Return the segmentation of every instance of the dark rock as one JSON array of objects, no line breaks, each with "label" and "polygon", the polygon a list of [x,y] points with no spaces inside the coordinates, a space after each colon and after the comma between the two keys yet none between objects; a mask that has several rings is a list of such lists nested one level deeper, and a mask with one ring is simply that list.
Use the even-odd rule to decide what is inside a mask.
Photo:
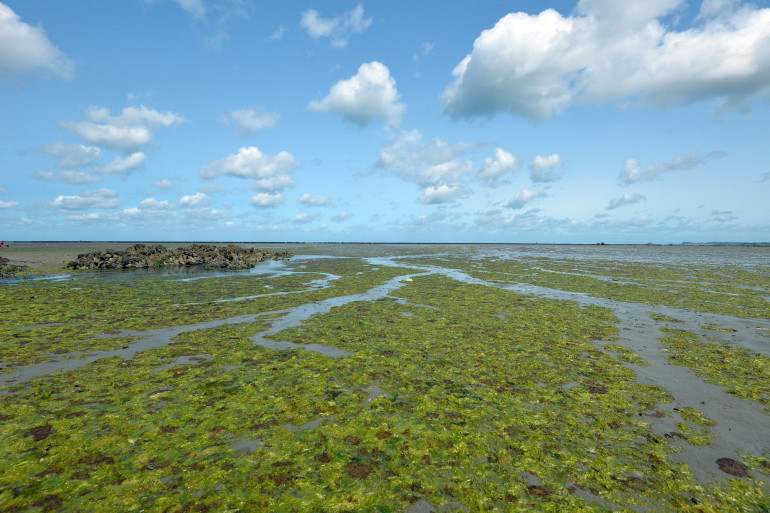
[{"label": "dark rock", "polygon": [[27,269],[27,266],[11,264],[9,259],[4,257],[0,257],[0,278],[8,278],[13,276],[16,272],[21,271]]},{"label": "dark rock", "polygon": [[742,463],[736,460],[729,458],[720,458],[715,461],[719,465],[719,469],[728,474],[738,477],[744,477],[748,476],[748,470],[746,466]]},{"label": "dark rock", "polygon": [[74,269],[144,269],[154,267],[158,268],[168,266],[203,266],[220,269],[243,269],[252,267],[256,264],[270,258],[284,258],[290,256],[285,252],[273,253],[253,248],[243,248],[235,245],[221,246],[206,244],[194,244],[188,247],[178,248],[172,251],[161,245],[150,245],[138,243],[122,251],[108,250],[78,255],[77,259],[67,264],[67,268]]}]

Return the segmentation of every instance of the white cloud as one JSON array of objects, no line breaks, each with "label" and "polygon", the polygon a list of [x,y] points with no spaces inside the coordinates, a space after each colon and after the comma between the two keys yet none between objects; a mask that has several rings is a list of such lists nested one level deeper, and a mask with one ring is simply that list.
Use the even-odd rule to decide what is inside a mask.
[{"label": "white cloud", "polygon": [[350,212],[346,211],[342,211],[330,217],[332,218],[330,219],[335,222],[340,222],[350,218],[352,215]]},{"label": "white cloud", "polygon": [[154,181],[153,186],[162,191],[166,191],[170,190],[174,188],[174,183],[167,179],[161,179],[161,180]]},{"label": "white cloud", "polygon": [[293,221],[298,224],[303,224],[312,222],[319,215],[315,213],[309,214],[311,213],[297,213]]},{"label": "white cloud", "polygon": [[711,212],[711,215],[714,220],[721,223],[735,221],[738,219],[733,213],[732,211],[715,211],[717,210]]},{"label": "white cloud", "polygon": [[264,154],[255,146],[240,148],[237,154],[233,154],[204,166],[200,170],[200,176],[204,178],[212,178],[218,175],[224,175],[257,180],[255,187],[264,190],[281,190],[293,184],[289,174],[292,169],[299,164],[290,153],[283,151],[274,156]]},{"label": "white cloud", "polygon": [[372,18],[364,18],[364,9],[360,3],[355,8],[348,12],[334,18],[323,18],[315,9],[309,9],[303,12],[301,18],[300,25],[307,31],[309,35],[315,39],[326,37],[330,39],[332,46],[339,47],[343,47],[347,45],[349,37],[354,34],[362,34],[371,23]]},{"label": "white cloud", "polygon": [[172,210],[174,207],[172,203],[167,200],[159,201],[152,197],[151,198],[147,198],[141,201],[139,207],[143,209],[150,210]]},{"label": "white cloud", "polygon": [[251,204],[256,207],[263,208],[275,206],[283,202],[284,198],[283,194],[279,193],[258,193],[251,199]]},{"label": "white cloud", "polygon": [[537,190],[528,189],[524,189],[515,195],[513,199],[506,204],[506,207],[514,209],[522,209],[525,205],[538,198],[544,197],[546,195],[543,191]]},{"label": "white cloud", "polygon": [[274,126],[280,118],[280,114],[267,112],[263,107],[248,107],[248,108],[236,110],[231,112],[227,115],[220,117],[221,121],[227,125],[233,124],[239,135],[243,137],[254,134],[261,129]]},{"label": "white cloud", "polygon": [[99,172],[105,174],[127,174],[131,171],[144,165],[147,156],[142,152],[135,152],[124,158],[120,157],[116,157],[113,161],[104,166],[99,169]]},{"label": "white cloud", "polygon": [[128,151],[139,147],[147,143],[151,140],[152,134],[148,128],[143,126],[123,127],[118,127],[109,125],[86,122],[61,122],[63,126],[73,131],[90,143],[99,145],[104,147],[121,149]]},{"label": "white cloud", "polygon": [[81,171],[66,170],[57,172],[51,171],[41,171],[37,173],[37,177],[45,181],[59,181],[71,184],[78,184],[97,183],[101,181],[101,178],[89,174]]},{"label": "white cloud", "polygon": [[423,194],[419,199],[419,202],[425,204],[435,204],[446,203],[468,194],[468,191],[462,186],[458,184],[449,185],[443,184],[444,185],[432,186],[427,187]]},{"label": "white cloud", "polygon": [[[624,169],[621,175],[621,181],[628,184],[644,181],[649,181],[653,180],[660,175],[673,170],[679,170],[692,168],[698,166],[702,161],[701,157],[696,153],[692,153],[675,157],[672,163],[656,163],[643,168],[637,159],[630,158],[625,161]],[[715,159],[720,158],[724,155],[719,152],[713,152],[707,156],[707,159]]]},{"label": "white cloud", "polygon": [[[226,210],[214,209],[206,207],[201,207],[197,208],[188,208],[183,211],[184,218],[191,221],[213,221],[225,219],[230,217],[230,212]],[[205,225],[200,225],[204,228],[209,228],[209,226]]]},{"label": "white cloud", "polygon": [[208,204],[209,198],[204,192],[199,192],[192,195],[186,195],[179,199],[179,205],[183,207],[192,208],[204,207]]},{"label": "white cloud", "polygon": [[100,158],[102,153],[100,148],[93,146],[87,146],[79,144],[68,144],[61,142],[56,142],[45,146],[44,151],[50,155],[59,159],[58,166],[66,168],[77,168],[86,166],[92,164]]},{"label": "white cloud", "polygon": [[496,186],[500,178],[506,174],[514,173],[521,163],[514,155],[499,148],[497,148],[493,157],[485,157],[484,163],[476,175],[479,180],[489,185]]},{"label": "white cloud", "polygon": [[530,177],[532,181],[537,183],[542,182],[550,182],[558,180],[560,177],[556,172],[556,170],[564,165],[560,155],[556,154],[546,156],[536,156],[530,164]]},{"label": "white cloud", "polygon": [[[205,7],[202,0],[174,0],[174,2],[187,12],[187,14],[195,18],[203,18],[206,13]],[[155,3],[159,0],[145,0],[146,3]]]},{"label": "white cloud", "polygon": [[374,61],[360,65],[357,74],[348,79],[341,80],[331,87],[328,96],[319,101],[311,101],[308,105],[308,109],[336,113],[346,120],[362,127],[369,124],[377,119],[381,119],[393,126],[398,125],[405,108],[405,104],[396,102],[400,97],[396,87],[396,82],[391,76],[388,68],[380,62]]},{"label": "white cloud", "polygon": [[181,7],[190,15],[194,17],[200,18],[205,16],[205,8],[203,4],[202,0],[175,0],[176,3]]},{"label": "white cloud", "polygon": [[120,203],[120,198],[117,191],[104,188],[86,191],[78,195],[72,195],[68,196],[62,195],[58,196],[53,202],[53,206],[64,209],[71,210],[80,210],[94,208],[108,209],[117,207]]},{"label": "white cloud", "polygon": [[294,182],[287,174],[281,174],[270,177],[260,179],[255,182],[254,186],[254,190],[273,191],[283,190],[293,186]]},{"label": "white cloud", "polygon": [[536,15],[512,13],[501,18],[493,28],[483,31],[475,41],[471,52],[453,70],[455,78],[442,95],[445,111],[453,117],[489,116],[504,112],[539,120],[546,119],[576,101],[604,102],[637,98],[644,104],[660,107],[709,99],[717,100],[726,108],[742,105],[756,97],[770,92],[770,9],[759,9],[749,5],[725,10],[722,2],[710,2],[703,6],[699,22],[679,32],[665,25],[665,16],[684,4],[682,0],[658,0],[632,3],[613,0],[580,0],[573,15],[565,17],[550,8]]},{"label": "white cloud", "polygon": [[315,196],[308,193],[304,193],[299,199],[299,203],[306,205],[313,206],[323,206],[327,205],[331,203],[331,198],[323,196],[317,195]]},{"label": "white cloud", "polygon": [[169,200],[158,201],[155,197],[145,199],[140,202],[138,207],[133,207],[127,208],[122,211],[123,214],[134,217],[142,217],[148,219],[152,218],[157,219],[168,219],[170,212],[174,210],[174,206]]},{"label": "white cloud", "polygon": [[135,150],[150,141],[155,130],[160,127],[176,126],[186,120],[180,115],[173,112],[161,112],[143,106],[137,107],[125,107],[118,116],[111,116],[109,109],[92,106],[87,109],[86,114],[89,121],[64,121],[60,124],[76,133],[89,143],[99,146],[127,151]]},{"label": "white cloud", "polygon": [[0,209],[14,208],[15,207],[19,206],[19,203],[15,201],[6,201],[0,200]]},{"label": "white cloud", "polygon": [[45,76],[55,76],[70,80],[74,75],[74,64],[69,58],[51,43],[41,27],[34,27],[21,21],[18,15],[4,3],[0,3],[0,80],[11,81],[28,74],[41,74]]},{"label": "white cloud", "polygon": [[608,205],[607,210],[611,210],[626,205],[638,203],[646,198],[639,194],[625,194],[618,198],[613,198]]},{"label": "white cloud", "polygon": [[461,158],[463,154],[471,145],[466,143],[449,144],[437,137],[425,144],[421,135],[417,130],[409,132],[403,132],[392,145],[381,148],[379,160],[376,165],[389,170],[407,181],[412,181],[424,186],[436,185],[442,182],[457,182],[462,175],[472,172],[473,166],[472,162]]},{"label": "white cloud", "polygon": [[280,25],[270,36],[267,40],[281,40],[283,37],[286,31],[286,27],[282,25]]}]

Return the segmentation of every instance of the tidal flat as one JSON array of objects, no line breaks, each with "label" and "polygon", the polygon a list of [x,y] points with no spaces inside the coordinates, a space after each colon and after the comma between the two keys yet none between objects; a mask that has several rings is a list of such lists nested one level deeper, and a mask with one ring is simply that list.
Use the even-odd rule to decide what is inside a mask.
[{"label": "tidal flat", "polygon": [[129,244],[27,244],[0,254],[30,269],[0,286],[0,511],[393,511],[397,512],[526,511],[770,511],[770,248],[730,247],[318,244],[257,244],[260,249],[291,252],[291,259],[264,262],[247,271],[172,269],[137,271],[64,271],[63,264],[78,253]]}]

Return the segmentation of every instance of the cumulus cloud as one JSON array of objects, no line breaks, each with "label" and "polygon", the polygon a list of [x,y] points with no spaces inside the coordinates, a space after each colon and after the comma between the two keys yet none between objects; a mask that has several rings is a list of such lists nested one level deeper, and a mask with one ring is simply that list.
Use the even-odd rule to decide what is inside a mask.
[{"label": "cumulus cloud", "polygon": [[140,202],[139,207],[143,209],[154,210],[172,210],[174,207],[172,203],[167,200],[159,201],[153,197],[144,199]]},{"label": "cumulus cloud", "polygon": [[132,151],[149,142],[157,128],[175,126],[186,120],[180,115],[173,112],[162,112],[142,106],[138,107],[131,106],[124,108],[119,116],[112,116],[109,109],[92,106],[87,109],[86,114],[88,121],[62,121],[61,125],[77,134],[87,142],[98,146],[126,151]]},{"label": "cumulus cloud", "polygon": [[293,186],[294,182],[291,177],[285,174],[282,174],[260,179],[255,182],[254,187],[255,190],[272,191],[279,191]]},{"label": "cumulus cloud", "polygon": [[77,195],[59,195],[53,202],[53,206],[63,209],[70,210],[81,210],[93,208],[110,209],[119,206],[120,202],[120,198],[117,191],[105,188],[90,190]]},{"label": "cumulus cloud", "polygon": [[153,186],[162,191],[166,191],[170,190],[174,188],[174,183],[167,179],[162,179],[154,182],[153,181]]},{"label": "cumulus cloud", "polygon": [[297,213],[294,219],[294,223],[299,224],[304,224],[309,223],[316,219],[316,217],[319,215],[315,213]]},{"label": "cumulus cloud", "polygon": [[331,203],[331,198],[319,195],[310,195],[309,193],[305,193],[299,198],[298,202],[305,205],[314,206],[323,206],[327,205]]},{"label": "cumulus cloud", "polygon": [[521,164],[520,159],[516,158],[514,155],[499,148],[497,148],[493,157],[485,157],[484,163],[477,173],[476,177],[484,183],[491,186],[495,186],[504,175],[513,173]]},{"label": "cumulus cloud", "polygon": [[78,184],[97,183],[101,181],[101,178],[89,174],[81,171],[66,170],[57,172],[51,171],[41,171],[36,174],[37,178],[46,181],[59,181],[71,184]]},{"label": "cumulus cloud", "polygon": [[199,192],[192,195],[186,195],[180,198],[179,203],[180,206],[188,208],[197,208],[206,206],[209,201],[209,196],[202,192]]},{"label": "cumulus cloud", "polygon": [[44,76],[52,76],[69,79],[74,76],[74,64],[69,58],[51,43],[41,27],[35,27],[23,22],[15,12],[4,3],[0,3],[0,80],[11,81],[29,74],[40,74]]},{"label": "cumulus cloud", "polygon": [[537,183],[550,182],[561,179],[557,171],[557,170],[563,166],[563,162],[559,154],[553,154],[546,156],[536,156],[530,164],[530,177],[533,182]]},{"label": "cumulus cloud", "polygon": [[528,189],[524,189],[515,195],[505,206],[512,209],[522,209],[525,205],[538,198],[545,197],[546,195],[543,191],[537,190]]},{"label": "cumulus cloud", "polygon": [[288,173],[298,164],[290,153],[284,151],[274,156],[264,154],[255,146],[240,148],[237,154],[233,154],[202,167],[199,174],[205,178],[211,178],[220,175],[228,175],[248,179],[265,178]]},{"label": "cumulus cloud", "polygon": [[686,154],[675,157],[671,163],[655,163],[643,168],[638,160],[634,158],[626,159],[624,167],[620,177],[622,182],[628,184],[644,181],[650,181],[665,173],[674,170],[680,170],[693,168],[699,165],[706,160],[711,160],[721,158],[725,154],[722,152],[712,152],[707,155],[705,159],[700,157],[697,153]]},{"label": "cumulus cloud", "polygon": [[117,157],[112,161],[99,169],[99,172],[106,174],[128,174],[133,170],[143,166],[146,160],[147,155],[140,151],[141,152],[135,152],[125,158]]},{"label": "cumulus cloud", "polygon": [[402,133],[394,143],[381,149],[379,159],[376,166],[390,171],[408,181],[415,182],[423,186],[436,185],[443,182],[448,183],[455,183],[462,175],[473,172],[473,165],[471,161],[462,159],[463,155],[472,145],[465,143],[450,144],[437,137],[428,142],[424,142],[421,134],[417,130]]},{"label": "cumulus cloud", "polygon": [[399,124],[405,108],[404,104],[397,101],[400,97],[396,87],[396,83],[386,66],[379,62],[375,61],[360,65],[357,74],[348,79],[341,80],[331,87],[329,94],[323,99],[319,101],[311,101],[308,105],[308,109],[336,113],[346,120],[359,126],[363,127],[378,119],[382,119],[389,124],[395,126]]},{"label": "cumulus cloud", "polygon": [[438,204],[450,202],[460,197],[466,196],[468,193],[467,189],[458,184],[449,185],[443,184],[436,186],[430,186],[426,188],[423,194],[419,199],[419,202],[425,204]]},{"label": "cumulus cloud", "polygon": [[618,198],[612,198],[606,210],[612,210],[625,205],[633,204],[638,203],[646,198],[639,194],[625,194]]},{"label": "cumulus cloud", "polygon": [[263,153],[255,146],[240,148],[237,154],[233,154],[204,166],[200,170],[200,176],[204,178],[213,178],[218,175],[225,175],[256,180],[255,188],[259,190],[274,191],[279,191],[291,186],[293,182],[289,175],[290,171],[299,164],[290,153],[283,151],[275,155],[267,155]]},{"label": "cumulus cloud", "polygon": [[95,162],[100,158],[102,153],[100,148],[93,146],[87,146],[79,144],[68,144],[61,142],[46,145],[43,149],[47,154],[59,159],[58,166],[72,169],[87,166]]},{"label": "cumulus cloud", "polygon": [[283,194],[279,193],[258,193],[251,199],[251,204],[256,207],[263,208],[275,206],[283,202],[284,198]]},{"label": "cumulus cloud", "polygon": [[351,213],[347,211],[341,211],[331,217],[331,220],[335,222],[340,222],[352,217]]},{"label": "cumulus cloud", "polygon": [[317,39],[324,37],[330,39],[332,46],[339,47],[343,47],[347,45],[349,37],[354,34],[360,34],[364,32],[371,23],[372,18],[364,18],[364,9],[360,3],[354,9],[336,17],[332,18],[323,18],[315,9],[308,9],[302,13],[300,24],[312,38]]},{"label": "cumulus cloud", "polygon": [[158,201],[154,196],[141,201],[137,207],[132,207],[123,209],[122,214],[135,217],[164,219],[168,217],[170,212],[174,210],[174,206],[169,200]]},{"label": "cumulus cloud", "polygon": [[442,95],[445,112],[454,117],[490,116],[504,112],[537,120],[543,120],[562,110],[574,101],[597,102],[637,99],[643,104],[661,107],[710,99],[717,100],[723,109],[738,106],[770,91],[770,10],[746,5],[724,9],[725,3],[718,0],[705,3],[697,22],[690,27],[679,31],[665,24],[667,15],[684,4],[682,0],[659,0],[629,3],[612,0],[581,0],[572,15],[566,17],[551,9],[532,15],[520,12],[506,15],[491,29],[483,31],[475,41],[471,52],[453,69],[454,80]]},{"label": "cumulus cloud", "polygon": [[15,201],[8,201],[0,200],[0,209],[14,208],[15,207],[19,206],[19,203]]},{"label": "cumulus cloud", "polygon": [[220,120],[227,125],[233,124],[239,136],[243,137],[252,135],[264,128],[274,127],[280,118],[280,114],[267,112],[263,107],[253,107],[235,110],[226,115],[221,117]]}]

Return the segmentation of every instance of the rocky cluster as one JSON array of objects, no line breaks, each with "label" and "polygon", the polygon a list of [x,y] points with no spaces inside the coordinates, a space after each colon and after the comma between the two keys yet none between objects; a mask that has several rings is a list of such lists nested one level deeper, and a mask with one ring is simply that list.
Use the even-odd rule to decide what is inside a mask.
[{"label": "rocky cluster", "polygon": [[194,244],[190,246],[178,248],[172,251],[161,245],[150,245],[139,243],[121,251],[108,249],[108,250],[78,255],[77,259],[68,263],[66,268],[75,269],[138,269],[169,266],[204,266],[209,268],[230,269],[240,269],[249,268],[262,261],[271,258],[278,258],[290,256],[286,252],[274,253],[252,248],[243,248],[235,245],[219,246],[204,244]]},{"label": "rocky cluster", "polygon": [[0,256],[0,278],[7,278],[12,276],[18,271],[28,269],[24,266],[15,265],[10,263],[9,259]]}]

